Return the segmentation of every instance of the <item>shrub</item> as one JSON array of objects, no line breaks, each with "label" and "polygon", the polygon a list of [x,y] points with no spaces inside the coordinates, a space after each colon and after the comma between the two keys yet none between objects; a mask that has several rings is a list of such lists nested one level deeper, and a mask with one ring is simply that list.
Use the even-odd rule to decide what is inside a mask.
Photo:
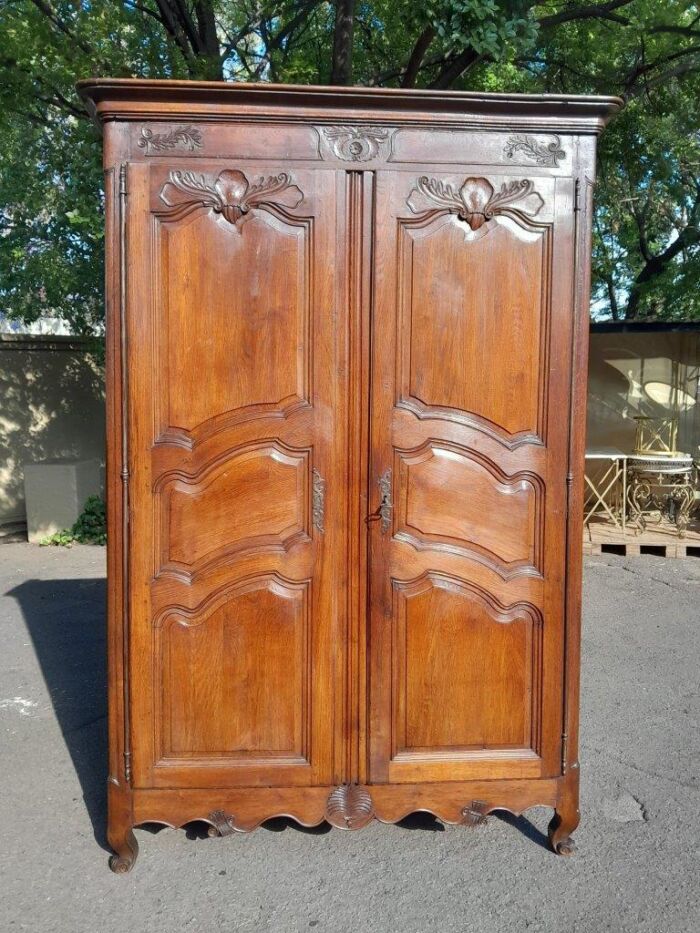
[{"label": "shrub", "polygon": [[106,510],[104,500],[99,496],[91,496],[86,500],[83,510],[70,530],[63,530],[46,537],[40,542],[41,546],[59,546],[70,547],[75,543],[102,545],[106,544],[107,533],[106,524]]}]

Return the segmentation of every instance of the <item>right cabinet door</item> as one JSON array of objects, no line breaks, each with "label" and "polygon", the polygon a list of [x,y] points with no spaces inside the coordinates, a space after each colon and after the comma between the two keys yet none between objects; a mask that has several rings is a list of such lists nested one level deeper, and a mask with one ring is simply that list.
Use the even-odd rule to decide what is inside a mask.
[{"label": "right cabinet door", "polygon": [[374,514],[370,516],[369,775],[372,782],[416,782],[553,776],[561,771],[566,517],[572,339],[574,206],[572,179],[473,172],[461,171],[377,175],[371,409],[371,478]]}]

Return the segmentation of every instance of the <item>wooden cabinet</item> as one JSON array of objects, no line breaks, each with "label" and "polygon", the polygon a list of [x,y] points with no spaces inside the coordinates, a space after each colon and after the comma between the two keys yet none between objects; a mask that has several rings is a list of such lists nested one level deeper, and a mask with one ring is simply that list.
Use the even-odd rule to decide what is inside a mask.
[{"label": "wooden cabinet", "polygon": [[133,825],[207,820],[216,833],[249,830],[276,814],[351,829],[428,809],[444,821],[476,825],[493,809],[555,808],[549,836],[556,851],[567,855],[578,819],[577,746],[581,519],[590,209],[596,135],[619,103],[612,99],[496,96],[456,93],[91,80],[80,87],[104,125],[107,217],[110,731],[109,828],[114,870],[127,871],[137,855]]}]

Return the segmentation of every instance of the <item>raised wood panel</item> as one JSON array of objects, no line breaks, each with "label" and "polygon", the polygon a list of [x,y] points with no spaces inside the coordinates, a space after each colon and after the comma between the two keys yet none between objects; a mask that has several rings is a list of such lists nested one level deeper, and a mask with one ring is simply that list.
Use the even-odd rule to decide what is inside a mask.
[{"label": "raised wood panel", "polygon": [[274,164],[168,161],[150,157],[129,168],[128,302],[130,487],[130,594],[132,610],[132,652],[143,661],[133,670],[134,781],[138,787],[304,786],[331,780],[334,748],[333,670],[339,639],[339,615],[334,596],[342,581],[341,517],[346,509],[339,477],[343,475],[343,422],[339,414],[344,346],[328,310],[337,304],[338,273],[329,257],[337,223],[335,173]]},{"label": "raised wood panel", "polygon": [[488,133],[470,131],[463,133],[432,128],[428,129],[412,127],[399,129],[393,136],[391,154],[388,161],[398,163],[422,163],[432,166],[436,161],[443,163],[494,165],[537,166],[546,167],[548,176],[570,170],[572,140],[557,134]]},{"label": "raised wood panel", "polygon": [[184,574],[186,578],[234,555],[253,550],[262,552],[290,548],[296,541],[309,539],[310,450],[293,450],[280,442],[263,440],[236,450],[228,450],[199,473],[189,476],[180,472],[163,474],[156,487],[156,503],[161,515],[156,524],[160,531],[158,570]]},{"label": "raised wood panel", "polygon": [[[401,220],[400,248],[401,394],[399,403],[420,415],[477,424],[507,441],[542,438],[548,314],[549,242],[548,229],[508,217],[496,217],[475,231],[455,214],[436,213],[415,221]],[[483,391],[487,384],[496,391]]]},{"label": "raised wood panel", "polygon": [[163,405],[157,422],[160,437],[196,436],[243,419],[309,404],[311,360],[309,254],[312,221],[283,218],[264,210],[252,210],[233,223],[211,209],[195,211],[176,221],[161,217],[157,222],[160,274],[156,300],[158,307],[154,323],[157,383],[162,388]]},{"label": "raised wood panel", "polygon": [[444,757],[446,752],[454,759],[480,757],[485,751],[518,756],[539,750],[541,724],[540,697],[542,621],[535,607],[525,604],[503,606],[487,593],[470,584],[430,572],[421,579],[407,583],[393,581],[395,604],[394,707],[394,759]]},{"label": "raised wood panel", "polygon": [[389,477],[383,502],[387,520],[371,523],[370,566],[370,773],[372,782],[413,782],[552,775],[561,761],[562,725],[560,668],[562,653],[565,476],[561,473],[569,430],[565,417],[556,418],[550,405],[565,413],[569,397],[560,373],[568,365],[566,307],[572,293],[553,281],[571,262],[559,217],[566,204],[551,178],[471,175],[466,168],[447,177],[404,172],[378,180],[373,376],[371,477]]},{"label": "raised wood panel", "polygon": [[308,584],[291,583],[271,574],[239,583],[216,595],[198,610],[167,610],[156,623],[157,639],[156,659],[160,662],[160,713],[156,720],[160,728],[160,759],[234,758],[251,763],[253,759],[283,759],[285,764],[307,762],[309,662],[309,603]]},{"label": "raised wood panel", "polygon": [[134,127],[131,142],[131,158],[179,160],[191,164],[196,159],[254,160],[276,158],[285,164],[291,160],[317,162],[320,158],[319,132],[315,127],[280,123],[272,127],[251,122],[244,122],[226,126],[220,123],[198,124],[187,121],[177,123],[146,120],[144,114],[144,121]]},{"label": "raised wood panel", "polygon": [[539,477],[529,471],[508,475],[495,463],[480,453],[446,441],[430,440],[416,450],[396,451],[398,483],[396,537],[419,549],[448,551],[480,561],[506,579],[521,573],[541,574],[544,519],[542,511],[543,485]]}]

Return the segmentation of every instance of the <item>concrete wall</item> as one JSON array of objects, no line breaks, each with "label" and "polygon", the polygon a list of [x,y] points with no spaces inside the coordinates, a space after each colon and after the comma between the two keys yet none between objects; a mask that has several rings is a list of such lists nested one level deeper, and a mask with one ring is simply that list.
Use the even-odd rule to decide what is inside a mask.
[{"label": "concrete wall", "polygon": [[104,466],[105,421],[104,410],[104,373],[89,352],[90,343],[78,337],[7,335],[0,335],[0,524],[24,520],[25,512],[22,464],[51,458],[96,459]]},{"label": "concrete wall", "polygon": [[[58,458],[96,459],[104,464],[104,374],[89,353],[89,343],[73,337],[0,335],[0,523],[25,519],[22,462]],[[650,383],[680,384],[695,403],[680,413],[679,447],[698,456],[700,440],[700,330],[622,330],[609,327],[591,332],[587,447],[592,448],[614,447],[631,453],[635,436],[634,414],[661,415],[669,413],[667,407],[652,400],[643,388]]]},{"label": "concrete wall", "polygon": [[587,449],[615,447],[630,454],[634,447],[636,426],[634,415],[661,417],[671,414],[669,405],[652,399],[647,390],[657,397],[664,395],[657,385],[678,385],[687,395],[685,408],[679,412],[679,449],[698,458],[700,441],[700,329],[631,329],[631,325],[625,330],[610,325],[594,328],[590,339]]}]

